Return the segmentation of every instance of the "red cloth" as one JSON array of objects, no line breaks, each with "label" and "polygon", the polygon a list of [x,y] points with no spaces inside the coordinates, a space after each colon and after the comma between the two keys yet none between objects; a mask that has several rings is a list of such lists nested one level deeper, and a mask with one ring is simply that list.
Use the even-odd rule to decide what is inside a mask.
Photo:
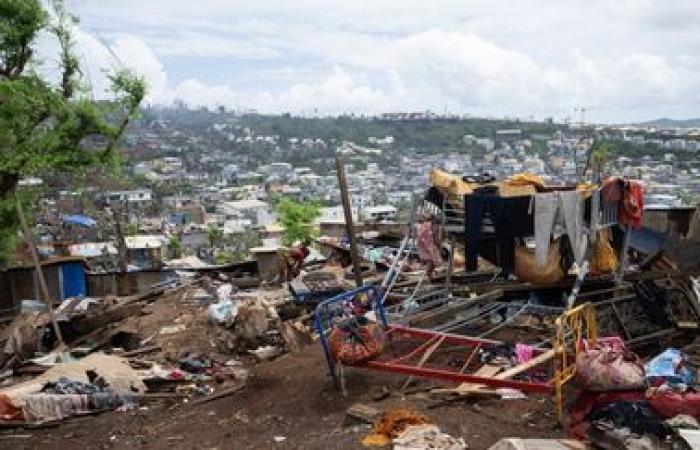
[{"label": "red cloth", "polygon": [[618,202],[622,200],[622,187],[624,183],[624,180],[618,177],[610,177],[605,179],[602,185],[601,190],[602,197],[603,203],[613,203]]},{"label": "red cloth", "polygon": [[291,250],[291,255],[294,260],[300,265],[302,264],[308,255],[309,254],[309,250],[305,247],[296,247]]},{"label": "red cloth", "polygon": [[644,200],[643,187],[641,183],[637,181],[630,181],[626,184],[623,197],[618,210],[618,220],[621,224],[631,226],[634,228],[639,228],[642,224]]},{"label": "red cloth", "polygon": [[671,391],[657,394],[647,399],[650,407],[653,410],[663,418],[671,418],[681,414],[689,415],[696,418],[700,417],[700,393],[688,392],[682,394]]}]

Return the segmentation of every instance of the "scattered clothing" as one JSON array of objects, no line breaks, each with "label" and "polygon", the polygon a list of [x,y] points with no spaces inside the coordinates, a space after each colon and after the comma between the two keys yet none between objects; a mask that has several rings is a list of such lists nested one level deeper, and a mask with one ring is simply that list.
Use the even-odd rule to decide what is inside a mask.
[{"label": "scattered clothing", "polygon": [[62,395],[78,394],[89,395],[99,393],[112,393],[112,389],[103,382],[87,383],[71,380],[65,377],[61,377],[55,382],[49,382],[42,388],[41,392],[45,394],[53,394]]},{"label": "scattered clothing", "polygon": [[657,393],[648,398],[648,403],[653,410],[663,418],[669,418],[674,417],[680,414],[684,414],[696,417],[700,417],[700,393],[691,392],[681,393],[670,391]]},{"label": "scattered clothing", "polygon": [[669,428],[655,412],[650,409],[646,401],[628,401],[622,400],[605,406],[591,413],[588,418],[591,423],[600,422],[606,422],[611,424],[616,428],[626,428],[639,435],[645,435],[647,434],[661,438],[665,438],[670,432]]},{"label": "scattered clothing", "polygon": [[686,414],[680,414],[672,418],[665,420],[666,425],[674,429],[678,428],[689,429],[700,429],[700,423],[698,423],[698,420],[693,417]]},{"label": "scattered clothing", "polygon": [[532,196],[508,197],[502,197],[486,194],[476,193],[465,196],[467,248],[466,267],[468,271],[477,270],[478,256],[484,222],[488,218],[493,226],[493,232],[497,246],[498,265],[506,272],[513,272],[514,265],[515,238],[533,236],[533,224],[531,203]]},{"label": "scattered clothing", "polygon": [[437,243],[437,232],[436,227],[431,221],[424,221],[416,224],[416,243],[419,255],[422,262],[431,262],[436,266],[442,264],[442,258]]},{"label": "scattered clothing", "polygon": [[655,436],[647,435],[640,436],[626,428],[619,428],[612,424],[599,422],[600,423],[593,424],[589,430],[587,437],[590,442],[597,448],[608,450],[616,450],[620,449],[635,450],[656,450],[661,448],[661,440]]},{"label": "scattered clothing", "polygon": [[532,359],[533,357],[534,347],[528,344],[516,343],[515,350],[519,364],[522,364]]},{"label": "scattered clothing", "polygon": [[631,390],[629,391],[620,391],[602,392],[582,391],[574,402],[571,410],[568,434],[572,437],[581,440],[585,439],[587,433],[590,426],[588,418],[591,413],[609,404],[624,400],[631,401],[641,401],[645,400],[644,392],[639,390]]},{"label": "scattered clothing", "polygon": [[407,408],[395,408],[385,411],[379,419],[374,425],[372,431],[362,441],[363,445],[368,447],[373,446],[377,446],[381,447],[391,444],[392,439],[396,438],[410,426],[430,424],[429,419],[425,416]]},{"label": "scattered clothing", "polygon": [[687,385],[691,385],[695,384],[695,370],[690,366],[687,355],[680,351],[674,348],[669,348],[648,362],[645,368],[647,378],[653,381],[659,379],[673,383],[683,383]]},{"label": "scattered clothing", "polygon": [[412,425],[408,427],[397,437],[393,439],[393,450],[427,450],[431,449],[448,450],[463,450],[468,448],[463,438],[455,438],[448,434],[442,432],[437,426],[430,424]]},{"label": "scattered clothing", "polygon": [[628,181],[625,186],[622,199],[618,211],[618,220],[621,224],[637,228],[641,227],[643,217],[644,199],[643,187],[641,183],[637,181]]}]

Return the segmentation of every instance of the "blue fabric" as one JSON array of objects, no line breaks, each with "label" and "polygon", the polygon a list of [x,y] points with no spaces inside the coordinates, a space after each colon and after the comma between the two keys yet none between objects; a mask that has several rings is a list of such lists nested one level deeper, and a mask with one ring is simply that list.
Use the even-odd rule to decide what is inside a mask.
[{"label": "blue fabric", "polygon": [[62,277],[62,296],[61,300],[72,297],[83,297],[87,295],[86,279],[84,267],[82,263],[70,263],[61,265]]},{"label": "blue fabric", "polygon": [[69,216],[63,216],[63,222],[66,223],[76,225],[88,228],[95,226],[97,222],[93,219],[89,217],[81,215],[71,215]]},{"label": "blue fabric", "polygon": [[694,369],[689,365],[686,355],[680,351],[674,348],[669,348],[654,358],[645,366],[646,378],[663,378],[672,383],[682,383],[690,385],[694,385],[695,376]]}]

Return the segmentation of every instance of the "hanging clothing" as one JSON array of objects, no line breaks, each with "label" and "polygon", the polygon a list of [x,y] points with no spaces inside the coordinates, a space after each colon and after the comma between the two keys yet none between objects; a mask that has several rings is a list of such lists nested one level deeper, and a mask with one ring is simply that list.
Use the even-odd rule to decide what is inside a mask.
[{"label": "hanging clothing", "polygon": [[560,206],[563,213],[563,220],[566,231],[569,236],[575,260],[579,266],[583,263],[587,244],[587,236],[584,232],[583,213],[584,205],[583,198],[580,192],[576,191],[559,192],[561,202]]},{"label": "hanging clothing", "polygon": [[635,228],[640,228],[642,223],[644,202],[643,185],[637,181],[628,181],[625,186],[618,212],[618,220],[620,224],[626,225]]},{"label": "hanging clothing", "polygon": [[535,195],[534,221],[535,245],[535,262],[539,268],[545,264],[549,250],[549,245],[555,223],[560,220],[568,235],[575,261],[581,266],[584,259],[587,242],[587,237],[584,231],[584,202],[581,192],[577,191],[557,191],[559,192],[542,193]]},{"label": "hanging clothing", "polygon": [[423,262],[433,262],[434,266],[442,265],[442,258],[437,243],[437,237],[433,223],[429,221],[416,223],[416,243],[420,260]]},{"label": "hanging clothing", "polygon": [[552,233],[559,206],[559,196],[555,191],[550,193],[543,193],[535,195],[534,212],[535,253],[535,262],[537,267],[541,267],[545,264],[549,251],[549,246]]},{"label": "hanging clothing", "polygon": [[468,271],[477,270],[479,247],[482,237],[484,219],[489,218],[493,226],[497,249],[497,255],[498,263],[504,271],[512,272],[514,265],[515,238],[532,236],[533,230],[532,210],[531,205],[532,197],[528,196],[514,197],[502,197],[486,194],[477,193],[465,196],[465,208],[467,212],[466,228],[467,248],[467,256],[466,267]]}]

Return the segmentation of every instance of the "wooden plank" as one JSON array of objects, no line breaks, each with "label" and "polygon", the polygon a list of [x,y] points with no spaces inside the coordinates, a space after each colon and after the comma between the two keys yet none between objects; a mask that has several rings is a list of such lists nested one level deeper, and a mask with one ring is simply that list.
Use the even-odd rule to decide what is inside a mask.
[{"label": "wooden plank", "polygon": [[511,378],[522,373],[527,371],[537,366],[554,358],[556,352],[553,348],[542,353],[536,357],[524,363],[506,370],[503,372],[496,374],[493,378],[502,380],[503,379]]},{"label": "wooden plank", "polygon": [[[478,393],[488,395],[489,391],[484,385],[473,383],[463,382],[455,388],[447,389],[435,389],[430,392],[435,393],[450,393],[460,395],[468,395]],[[502,367],[488,364],[485,364],[472,374],[476,376],[492,378],[502,370]],[[496,391],[490,391],[491,395]]]},{"label": "wooden plank", "polygon": [[378,409],[368,405],[361,403],[355,403],[347,409],[346,414],[349,416],[364,422],[373,423],[381,416],[382,412]]}]

